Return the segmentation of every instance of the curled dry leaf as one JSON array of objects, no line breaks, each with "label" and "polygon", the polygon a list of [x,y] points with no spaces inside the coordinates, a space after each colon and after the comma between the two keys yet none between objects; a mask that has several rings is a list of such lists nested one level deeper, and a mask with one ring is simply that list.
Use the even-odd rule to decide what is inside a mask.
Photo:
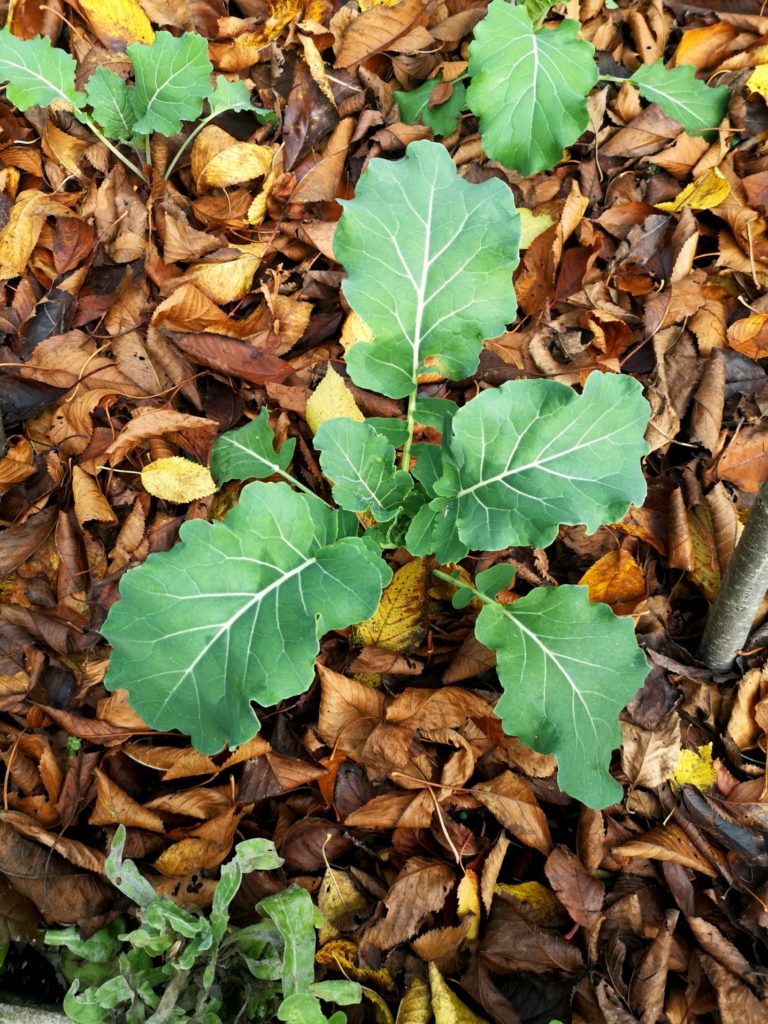
[{"label": "curled dry leaf", "polygon": [[711,862],[703,857],[679,825],[674,823],[655,827],[640,837],[621,844],[613,848],[612,855],[620,857],[639,857],[664,861],[671,861],[712,877],[716,877],[718,873]]},{"label": "curled dry leaf", "polygon": [[318,723],[318,731],[323,740],[337,751],[349,754],[357,759],[361,757],[366,741],[377,725],[384,719],[385,699],[381,692],[334,671],[319,663],[317,669],[321,687],[321,698]]},{"label": "curled dry leaf", "polygon": [[143,807],[123,790],[100,769],[96,769],[97,795],[96,803],[88,822],[93,825],[114,825],[121,824],[127,827],[141,828],[151,832],[163,834],[165,830],[162,819],[156,813]]},{"label": "curled dry leaf", "polygon": [[124,427],[115,440],[107,448],[103,453],[112,466],[122,461],[128,452],[155,437],[165,437],[183,447],[190,447],[190,439],[204,443],[212,439],[218,432],[218,423],[214,420],[198,417],[168,409],[142,409],[137,410],[137,415]]},{"label": "curled dry leaf", "polygon": [[81,526],[88,522],[95,521],[111,524],[117,523],[117,518],[94,478],[75,464],[72,471],[72,484],[76,518]]}]

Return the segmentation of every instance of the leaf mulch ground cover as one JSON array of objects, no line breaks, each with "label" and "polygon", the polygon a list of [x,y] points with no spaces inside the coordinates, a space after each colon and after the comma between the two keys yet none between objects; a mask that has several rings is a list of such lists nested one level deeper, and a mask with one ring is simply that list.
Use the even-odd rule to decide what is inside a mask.
[{"label": "leaf mulch ground cover", "polygon": [[[568,0],[551,13],[577,18],[608,75],[662,58],[732,90],[729,112],[713,143],[688,133],[630,88],[603,82],[589,96],[590,128],[554,170],[523,178],[484,157],[475,119],[465,112],[443,143],[467,182],[500,178],[531,217],[516,281],[519,318],[486,346],[472,380],[423,379],[422,394],[459,401],[507,380],[542,377],[580,386],[591,371],[631,374],[644,384],[651,409],[646,504],[592,535],[568,526],[547,550],[511,549],[488,557],[515,565],[518,589],[584,581],[592,597],[633,618],[651,667],[646,684],[622,715],[623,744],[612,765],[625,799],[601,812],[560,793],[553,760],[504,735],[492,710],[498,694],[492,653],[473,639],[474,607],[452,610],[424,561],[402,565],[385,614],[365,629],[327,636],[311,691],[264,713],[260,736],[231,753],[199,755],[179,733],[156,734],[130,709],[124,692],[103,689],[109,650],[99,631],[125,571],[173,545],[182,522],[226,513],[241,485],[189,502],[157,499],[141,484],[143,466],[179,454],[205,464],[215,438],[267,408],[278,439],[295,438],[294,472],[311,490],[323,488],[306,404],[330,367],[345,378],[345,348],[355,335],[332,246],[335,225],[368,160],[397,157],[432,129],[402,120],[392,92],[410,92],[441,71],[445,84],[465,73],[469,38],[487,5],[473,0],[349,0],[148,0],[82,4],[13,0],[8,18],[16,36],[47,35],[74,55],[80,77],[98,68],[125,70],[124,50],[142,26],[205,35],[215,70],[241,81],[278,123],[225,112],[164,180],[181,140],[154,136],[146,186],[64,109],[18,110],[0,101],[0,402],[7,438],[0,466],[0,753],[5,765],[0,823],[0,924],[12,939],[32,939],[43,925],[77,924],[91,934],[121,906],[103,870],[116,826],[127,826],[126,851],[158,889],[185,906],[207,907],[219,867],[242,837],[272,838],[285,862],[281,872],[250,873],[234,905],[242,922],[257,900],[293,880],[317,896],[326,918],[317,970],[361,981],[375,995],[347,1011],[350,1021],[392,1021],[413,978],[446,979],[440,1022],[744,1024],[768,1020],[765,979],[768,870],[766,605],[734,673],[715,677],[694,658],[704,619],[768,465],[768,155],[768,110],[753,73],[765,63],[768,14],[756,3]],[[366,416],[403,416],[404,404],[346,384]]]}]

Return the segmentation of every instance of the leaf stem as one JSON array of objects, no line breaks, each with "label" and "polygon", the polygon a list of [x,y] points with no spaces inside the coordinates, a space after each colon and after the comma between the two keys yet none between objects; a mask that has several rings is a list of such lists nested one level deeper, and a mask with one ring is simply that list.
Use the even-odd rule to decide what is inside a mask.
[{"label": "leaf stem", "polygon": [[90,118],[86,116],[83,120],[92,132],[108,149],[115,156],[130,170],[140,178],[145,184],[149,184],[148,180],[141,169],[121,153],[117,147],[111,143]]},{"label": "leaf stem", "polygon": [[223,111],[219,111],[210,114],[196,125],[181,145],[167,169],[164,175],[164,180],[169,180],[179,160],[190,144],[196,137],[202,129]]},{"label": "leaf stem", "polygon": [[631,81],[630,77],[622,77],[610,75],[599,75],[597,80],[601,81],[612,82],[621,85]]},{"label": "leaf stem", "polygon": [[275,475],[279,475],[287,482],[307,494],[324,501],[319,495],[310,488],[297,479],[276,465],[273,467]]},{"label": "leaf stem", "polygon": [[415,425],[415,405],[417,398],[417,389],[415,386],[408,399],[406,427],[407,425],[407,437],[403,446],[400,464],[401,470],[410,471],[410,454],[413,441],[413,433]]},{"label": "leaf stem", "polygon": [[456,576],[454,576],[437,569],[433,569],[431,574],[459,588],[463,588],[471,591],[476,598],[480,599],[483,603],[496,606],[498,603],[494,598],[483,593],[473,585]]}]

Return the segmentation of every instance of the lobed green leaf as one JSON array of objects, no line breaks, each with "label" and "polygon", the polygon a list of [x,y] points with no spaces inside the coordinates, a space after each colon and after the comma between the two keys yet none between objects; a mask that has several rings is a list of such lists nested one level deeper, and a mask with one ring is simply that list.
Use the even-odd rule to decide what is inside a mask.
[{"label": "lobed green leaf", "polygon": [[510,189],[495,178],[474,186],[459,178],[451,157],[441,144],[419,140],[408,147],[404,158],[398,161],[372,160],[358,183],[354,200],[347,202],[334,236],[334,252],[348,273],[343,289],[348,302],[373,331],[374,341],[354,344],[346,357],[350,375],[357,384],[397,399],[414,392],[420,372],[436,372],[455,380],[469,375],[476,369],[483,340],[501,333],[514,317],[517,307],[510,279],[519,259],[520,224]]},{"label": "lobed green leaf", "polygon": [[64,49],[52,47],[49,37],[37,37],[27,40],[17,38],[6,27],[0,31],[0,83],[6,83],[6,93],[10,102],[23,112],[35,106],[47,106],[57,101],[63,101],[74,109],[80,109],[85,101],[85,95],[77,91],[75,85],[76,62]]},{"label": "lobed green leaf", "polygon": [[177,38],[168,32],[160,31],[151,44],[133,43],[126,48],[134,68],[135,87],[131,94],[136,119],[135,132],[144,136],[156,132],[168,136],[176,135],[181,129],[182,121],[193,121],[201,115],[204,100],[212,93],[210,77],[213,67],[208,57],[208,43],[203,36],[188,32]]},{"label": "lobed green leaf", "polygon": [[86,85],[87,101],[92,110],[93,118],[108,137],[123,142],[131,142],[135,137],[136,116],[131,97],[131,89],[118,74],[100,66],[91,76]]},{"label": "lobed green leaf", "polygon": [[449,98],[442,103],[430,107],[430,99],[434,91],[442,81],[442,73],[435,78],[427,81],[416,89],[409,91],[394,91],[393,97],[399,108],[401,119],[407,124],[421,123],[430,128],[435,136],[446,136],[455,131],[466,102],[466,87],[460,82],[453,85]]},{"label": "lobed green leaf", "polygon": [[641,65],[629,79],[638,89],[643,98],[658,105],[667,116],[679,122],[689,134],[706,136],[710,140],[726,113],[731,93],[726,86],[710,87],[695,77],[695,69],[687,64],[670,69],[660,60],[648,65]]},{"label": "lobed green leaf", "polygon": [[210,458],[211,473],[219,485],[230,480],[262,479],[277,473],[284,473],[292,460],[296,439],[290,438],[284,442],[279,452],[275,452],[275,436],[269,424],[269,412],[264,406],[255,419],[238,430],[228,432],[220,436],[213,445]]},{"label": "lobed green leaf", "polygon": [[151,555],[121,580],[121,599],[112,607],[101,631],[114,648],[105,684],[108,689],[125,688],[137,713],[155,729],[179,729],[190,735],[196,750],[211,754],[247,741],[258,731],[258,721],[250,701],[269,706],[304,691],[310,683],[321,636],[372,616],[391,573],[371,541],[351,535],[359,528],[354,516],[327,507],[320,499],[295,492],[286,484],[253,483],[244,488],[239,503],[222,522],[188,521],[181,526],[180,541],[171,551]]},{"label": "lobed green leaf", "polygon": [[525,175],[553,167],[562,160],[564,148],[574,143],[587,128],[589,119],[586,97],[598,80],[593,45],[579,38],[580,22],[568,19],[554,27],[536,30],[526,7],[512,6],[504,0],[492,0],[485,18],[477,24],[469,51],[469,72],[473,79],[467,93],[469,108],[479,117],[483,148],[488,156]]}]

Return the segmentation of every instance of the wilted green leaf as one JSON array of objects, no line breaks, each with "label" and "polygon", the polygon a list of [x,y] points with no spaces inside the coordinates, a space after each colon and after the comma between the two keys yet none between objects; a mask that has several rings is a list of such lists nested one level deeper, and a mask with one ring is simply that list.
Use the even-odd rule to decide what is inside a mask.
[{"label": "wilted green leaf", "polygon": [[370,511],[376,521],[385,522],[393,518],[402,507],[405,499],[412,488],[412,479],[409,473],[395,468],[395,448],[369,424],[346,418],[328,420],[321,425],[314,438],[315,447],[321,451],[320,462],[323,472],[333,483],[333,495],[337,505],[354,512]]},{"label": "wilted green leaf", "polygon": [[346,355],[349,372],[355,383],[397,399],[413,392],[420,372],[437,372],[455,380],[469,375],[476,369],[483,339],[500,334],[515,316],[516,304],[510,277],[518,261],[519,221],[510,189],[495,178],[474,186],[459,178],[449,152],[440,144],[419,140],[408,147],[404,158],[396,161],[373,159],[360,179],[354,199],[346,204],[334,237],[334,252],[348,273],[343,287],[346,299],[373,332],[374,341],[354,344]]},{"label": "wilted green leaf", "polygon": [[86,84],[88,103],[92,109],[93,118],[109,138],[124,142],[134,140],[136,116],[131,99],[131,90],[119,75],[103,67],[98,67]]},{"label": "wilted green leaf", "polygon": [[710,87],[695,77],[695,69],[688,64],[669,69],[660,60],[648,65],[641,65],[628,80],[637,86],[642,97],[650,102],[657,103],[668,117],[678,121],[689,134],[711,138],[725,115],[730,98],[730,90],[724,86]]},{"label": "wilted green leaf", "polygon": [[[433,517],[434,550],[440,560],[455,561],[470,549],[497,550],[516,545],[546,546],[553,540],[560,524],[584,524],[591,533],[601,524],[621,519],[631,502],[641,506],[646,490],[640,462],[649,449],[643,436],[650,411],[638,382],[628,376],[594,373],[588,377],[582,395],[565,385],[545,380],[513,381],[480,394],[457,413],[453,421],[453,435],[443,456],[443,475],[433,486],[437,496],[420,518],[419,529],[425,531],[429,514]],[[464,550],[449,533],[445,539],[445,525],[453,520]],[[452,543],[447,560],[441,545]],[[425,554],[422,541],[418,551],[408,545],[414,553]]]},{"label": "wilted green leaf", "polygon": [[251,700],[268,706],[304,691],[310,683],[320,635],[371,617],[392,574],[371,542],[354,536],[359,526],[353,515],[328,508],[320,499],[296,492],[284,484],[251,483],[243,491],[239,503],[222,522],[188,521],[181,526],[180,541],[171,551],[151,555],[121,580],[121,599],[111,608],[102,631],[113,647],[106,684],[109,689],[126,688],[135,711],[155,729],[177,728],[189,734],[197,750],[211,754],[247,741],[259,730]]},{"label": "wilted green leaf", "polygon": [[411,124],[419,122],[432,129],[434,135],[445,136],[455,131],[466,100],[466,87],[460,82],[453,85],[450,97],[442,103],[430,106],[430,98],[435,89],[442,81],[442,73],[435,78],[427,81],[416,89],[409,91],[394,91],[393,97],[399,108],[401,119],[406,123]]},{"label": "wilted green leaf", "polygon": [[476,622],[477,640],[497,651],[498,675],[505,691],[495,707],[506,732],[538,752],[555,754],[558,762],[558,783],[561,789],[590,807],[601,808],[621,799],[622,787],[609,774],[611,752],[622,742],[617,716],[642,685],[648,670],[644,655],[637,645],[631,618],[618,618],[606,604],[591,604],[585,587],[561,586],[557,588],[540,587],[510,605],[485,604]]},{"label": "wilted green leaf", "polygon": [[564,148],[575,142],[588,126],[587,95],[598,80],[593,45],[578,37],[580,23],[574,20],[564,20],[553,29],[546,27],[536,31],[526,8],[511,5],[503,0],[492,0],[485,18],[477,24],[469,51],[469,72],[473,79],[467,94],[468,107],[479,117],[483,148],[488,156],[525,175],[554,166],[561,161]]},{"label": "wilted green leaf", "polygon": [[19,39],[5,27],[0,33],[0,83],[6,83],[6,93],[9,101],[21,111],[25,111],[34,106],[47,106],[56,101],[64,101],[75,109],[83,106],[86,96],[75,89],[76,63],[70,55],[60,48],[53,48],[49,37],[38,37],[28,40]]},{"label": "wilted green leaf", "polygon": [[204,37],[195,33],[186,33],[176,38],[168,32],[160,31],[151,44],[133,43],[126,48],[134,67],[135,87],[131,95],[136,116],[135,133],[145,135],[155,132],[171,137],[181,131],[182,121],[192,121],[200,116],[204,99],[212,93],[210,78],[212,66],[208,56],[208,44]]},{"label": "wilted green leaf", "polygon": [[296,440],[292,438],[285,441],[278,453],[274,450],[275,436],[269,424],[269,413],[265,406],[255,419],[238,430],[228,432],[220,436],[213,445],[210,458],[211,473],[219,484],[232,480],[260,479],[286,471],[293,456]]}]

